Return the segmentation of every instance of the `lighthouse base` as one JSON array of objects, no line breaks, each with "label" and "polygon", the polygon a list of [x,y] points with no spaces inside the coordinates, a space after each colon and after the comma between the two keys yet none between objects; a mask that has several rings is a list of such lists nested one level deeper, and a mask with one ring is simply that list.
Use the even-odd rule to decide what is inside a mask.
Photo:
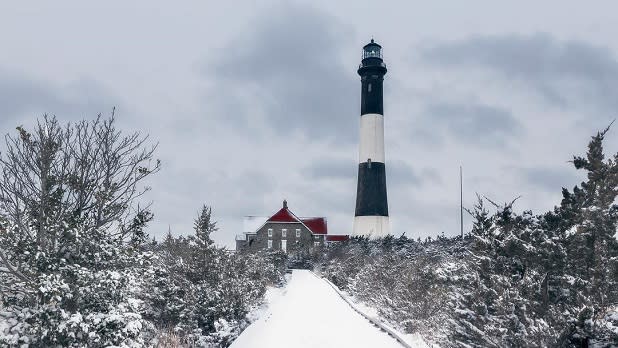
[{"label": "lighthouse base", "polygon": [[374,239],[384,237],[390,234],[390,224],[388,216],[355,216],[352,236],[365,236],[371,239]]}]

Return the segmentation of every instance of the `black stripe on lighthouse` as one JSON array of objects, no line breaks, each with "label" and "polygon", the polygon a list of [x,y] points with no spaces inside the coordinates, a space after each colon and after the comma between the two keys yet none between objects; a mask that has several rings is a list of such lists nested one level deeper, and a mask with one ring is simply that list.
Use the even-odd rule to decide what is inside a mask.
[{"label": "black stripe on lighthouse", "polygon": [[386,184],[385,164],[378,162],[365,162],[359,164],[356,207],[355,216],[388,216],[388,210]]},{"label": "black stripe on lighthouse", "polygon": [[362,92],[361,99],[361,115],[370,114],[378,114],[383,115],[383,75],[375,74],[377,75],[365,75],[361,77]]}]

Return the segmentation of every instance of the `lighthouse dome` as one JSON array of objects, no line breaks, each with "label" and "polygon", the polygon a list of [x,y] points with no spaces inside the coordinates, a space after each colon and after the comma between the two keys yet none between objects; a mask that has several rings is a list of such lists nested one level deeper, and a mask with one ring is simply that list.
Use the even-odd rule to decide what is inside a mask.
[{"label": "lighthouse dome", "polygon": [[371,75],[379,75],[384,76],[387,71],[386,66],[382,58],[382,47],[371,39],[371,42],[367,44],[363,47],[361,64],[359,65],[358,74],[362,76]]}]

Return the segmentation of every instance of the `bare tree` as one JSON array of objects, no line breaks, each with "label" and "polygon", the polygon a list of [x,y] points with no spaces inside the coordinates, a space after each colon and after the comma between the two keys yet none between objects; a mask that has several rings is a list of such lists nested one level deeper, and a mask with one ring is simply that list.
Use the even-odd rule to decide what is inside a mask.
[{"label": "bare tree", "polygon": [[66,231],[73,230],[87,231],[100,230],[115,238],[128,241],[136,231],[134,222],[145,217],[149,206],[141,207],[136,203],[138,198],[151,188],[141,184],[145,178],[160,169],[160,162],[152,159],[156,146],[148,143],[148,136],[138,132],[125,135],[115,128],[115,120],[113,111],[111,117],[103,119],[100,115],[94,120],[61,125],[56,118],[45,115],[30,133],[22,127],[17,127],[18,134],[5,136],[6,151],[0,155],[0,250],[0,271],[5,277],[28,283],[32,276],[32,267],[27,266],[27,257],[21,254],[25,248],[49,255],[62,251]]}]

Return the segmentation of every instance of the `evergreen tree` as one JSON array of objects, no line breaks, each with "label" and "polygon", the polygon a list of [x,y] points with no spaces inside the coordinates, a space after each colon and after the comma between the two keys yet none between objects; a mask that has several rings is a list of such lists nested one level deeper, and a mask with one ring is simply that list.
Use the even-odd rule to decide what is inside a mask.
[{"label": "evergreen tree", "polygon": [[203,205],[197,217],[194,222],[194,228],[198,242],[201,245],[208,247],[214,243],[211,238],[211,234],[219,229],[216,226],[216,221],[212,221],[212,207],[205,205]]},{"label": "evergreen tree", "polygon": [[563,202],[558,212],[561,216],[570,218],[569,222],[572,227],[569,232],[567,244],[568,250],[568,265],[574,276],[583,281],[582,294],[577,303],[584,308],[578,312],[578,320],[573,329],[573,340],[577,342],[596,336],[592,323],[607,310],[609,304],[618,302],[618,242],[615,237],[618,220],[618,206],[615,202],[618,195],[618,154],[606,161],[603,149],[603,141],[610,127],[592,137],[585,157],[575,156],[573,160],[574,168],[587,171],[587,180],[581,183],[581,188],[575,186],[572,194],[565,189]]}]

